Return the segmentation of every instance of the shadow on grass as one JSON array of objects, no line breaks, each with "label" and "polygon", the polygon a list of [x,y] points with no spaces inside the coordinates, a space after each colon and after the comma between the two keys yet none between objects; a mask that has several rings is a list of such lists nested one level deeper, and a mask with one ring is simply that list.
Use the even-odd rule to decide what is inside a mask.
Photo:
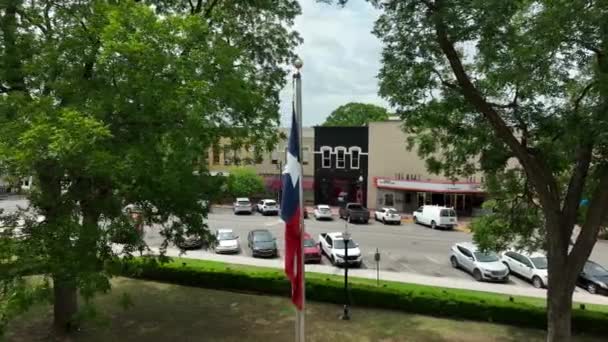
[{"label": "shadow on grass", "polygon": [[[94,301],[105,319],[83,324],[81,331],[70,337],[69,341],[116,341],[145,342],[168,341],[292,341],[294,332],[294,310],[287,298],[242,294],[120,278],[113,281],[114,288],[112,294],[101,296]],[[481,342],[492,341],[544,341],[544,333],[540,331],[483,323],[443,319],[378,310],[353,308],[351,321],[338,320],[342,306],[318,303],[309,303],[307,310],[307,341],[333,341],[337,339],[351,341],[384,341],[446,342],[463,341]],[[8,341],[48,341],[52,310],[47,306],[41,306],[32,309],[9,326]],[[583,342],[600,341],[589,339],[574,339]],[[131,303],[126,308],[120,304]]]}]

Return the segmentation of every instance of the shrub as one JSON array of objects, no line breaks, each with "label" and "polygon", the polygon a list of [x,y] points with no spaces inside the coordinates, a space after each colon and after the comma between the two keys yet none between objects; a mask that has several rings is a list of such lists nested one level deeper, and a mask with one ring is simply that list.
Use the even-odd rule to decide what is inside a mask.
[{"label": "shrub", "polygon": [[[387,282],[381,287],[376,286],[374,282],[353,277],[350,286],[351,303],[356,306],[387,309],[441,317],[447,317],[508,324],[542,329],[546,328],[546,311],[544,306],[539,305],[539,300],[473,291],[441,288],[411,284]],[[229,266],[223,263],[181,259],[161,265],[151,260],[137,259],[123,263],[123,275],[132,277],[197,287],[283,296],[289,296],[290,286],[283,273],[279,270],[251,267]],[[310,300],[340,304],[345,300],[342,277],[307,273],[306,297]],[[580,332],[599,334],[608,334],[608,312],[594,311],[589,309],[574,308],[573,313],[573,330]]]}]

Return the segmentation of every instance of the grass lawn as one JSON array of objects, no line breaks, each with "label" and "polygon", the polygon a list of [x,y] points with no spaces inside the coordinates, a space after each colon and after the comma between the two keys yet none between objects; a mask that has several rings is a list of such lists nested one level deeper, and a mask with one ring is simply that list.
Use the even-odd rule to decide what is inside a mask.
[{"label": "grass lawn", "polygon": [[[157,341],[289,341],[293,339],[294,316],[293,309],[287,298],[242,294],[121,278],[113,279],[114,289],[110,294],[98,297],[95,301],[102,316],[99,320],[86,322],[81,330],[68,341],[152,342]],[[339,338],[349,341],[385,341],[445,342],[470,341],[478,342],[503,341],[544,341],[544,332],[539,330],[522,329],[510,326],[444,319],[372,309],[352,308],[352,321],[342,321],[338,319],[341,309],[339,305],[308,303],[307,312],[307,341],[334,341]],[[8,330],[7,340],[29,342],[50,340],[48,335],[52,310],[49,306],[38,306],[12,322]],[[602,341],[606,339],[578,336],[573,341],[582,342]],[[125,293],[133,304],[126,308],[120,304],[125,302]]]}]

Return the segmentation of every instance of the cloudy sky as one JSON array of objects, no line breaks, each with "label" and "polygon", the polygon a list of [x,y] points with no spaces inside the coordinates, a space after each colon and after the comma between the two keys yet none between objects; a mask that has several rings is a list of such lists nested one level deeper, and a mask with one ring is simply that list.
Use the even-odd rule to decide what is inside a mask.
[{"label": "cloudy sky", "polygon": [[[334,109],[349,102],[364,102],[386,106],[386,102],[377,95],[378,89],[377,75],[380,65],[381,43],[371,32],[379,12],[366,2],[361,0],[351,1],[343,8],[338,6],[319,3],[313,0],[300,0],[303,14],[296,19],[296,29],[305,41],[296,51],[304,61],[303,76],[303,126],[310,126],[321,124]],[[290,80],[288,85],[281,94],[281,104],[282,124],[288,126],[291,110],[292,89]]]}]

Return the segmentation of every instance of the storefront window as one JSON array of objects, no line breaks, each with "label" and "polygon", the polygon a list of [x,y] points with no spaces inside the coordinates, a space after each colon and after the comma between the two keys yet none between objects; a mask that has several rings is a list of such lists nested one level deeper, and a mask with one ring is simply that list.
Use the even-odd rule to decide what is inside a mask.
[{"label": "storefront window", "polygon": [[385,205],[388,206],[394,206],[394,198],[393,194],[385,194],[384,198],[385,200]]}]

